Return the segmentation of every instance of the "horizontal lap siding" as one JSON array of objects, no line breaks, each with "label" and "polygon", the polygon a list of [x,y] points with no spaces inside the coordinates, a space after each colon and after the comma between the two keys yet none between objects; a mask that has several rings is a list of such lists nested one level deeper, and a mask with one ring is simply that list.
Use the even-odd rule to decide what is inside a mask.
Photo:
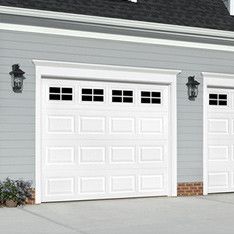
[{"label": "horizontal lap siding", "polygon": [[[188,102],[185,85],[187,76],[196,72],[208,71],[219,72],[234,72],[234,56],[230,53],[221,52],[217,53],[209,51],[180,48],[158,46],[89,39],[14,32],[0,31],[0,38],[0,130],[0,180],[10,175],[13,179],[19,177],[34,180],[35,146],[35,139],[34,135],[35,131],[35,71],[31,60],[35,59],[50,60],[72,62],[93,63],[155,68],[166,68],[184,70],[182,74],[178,76],[178,176],[179,182],[196,181],[200,181],[202,177],[202,84],[200,87],[200,93],[196,102]],[[13,63],[20,63],[22,68],[26,73],[26,79],[23,94],[18,94],[13,93],[10,88],[10,81],[9,72]]]},{"label": "horizontal lap siding", "polygon": [[[203,181],[202,174],[203,176],[203,152],[202,148],[203,144],[202,139],[203,141],[203,93],[202,76],[200,72],[184,71],[178,75],[177,90],[178,104],[177,108],[178,128],[178,168],[180,168],[178,171],[178,182],[184,182]],[[195,75],[197,80],[202,84],[199,87],[199,95],[195,101],[189,101],[188,99],[186,86],[187,78],[191,75]]]}]

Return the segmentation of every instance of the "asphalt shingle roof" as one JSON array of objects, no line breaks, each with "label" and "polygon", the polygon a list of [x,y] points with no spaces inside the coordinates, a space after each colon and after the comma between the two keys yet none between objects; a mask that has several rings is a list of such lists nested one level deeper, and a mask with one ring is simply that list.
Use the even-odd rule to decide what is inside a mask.
[{"label": "asphalt shingle roof", "polygon": [[230,15],[222,0],[138,0],[138,3],[134,3],[124,0],[0,0],[0,5],[36,9],[71,13],[98,16],[117,18],[136,20],[142,21],[153,22],[176,25],[198,27],[223,30],[234,31],[234,17]]}]

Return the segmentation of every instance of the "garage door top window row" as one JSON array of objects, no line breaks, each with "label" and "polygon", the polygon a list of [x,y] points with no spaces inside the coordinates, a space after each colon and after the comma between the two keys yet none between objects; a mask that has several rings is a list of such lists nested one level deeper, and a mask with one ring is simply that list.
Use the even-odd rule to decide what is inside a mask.
[{"label": "garage door top window row", "polygon": [[[73,99],[73,88],[69,87],[50,87],[49,90],[49,100],[58,101],[72,101]],[[82,102],[104,102],[104,89],[96,88],[82,88],[81,93],[81,98]],[[133,103],[134,101],[134,91],[132,90],[113,89],[111,94],[112,96],[112,103]],[[140,94],[140,100],[142,104],[161,104],[161,92],[151,91],[141,91]]]}]

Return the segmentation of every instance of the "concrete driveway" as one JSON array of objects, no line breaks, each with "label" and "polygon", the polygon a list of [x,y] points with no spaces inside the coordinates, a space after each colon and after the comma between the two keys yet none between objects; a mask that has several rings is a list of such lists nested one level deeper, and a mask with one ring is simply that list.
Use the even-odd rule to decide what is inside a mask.
[{"label": "concrete driveway", "polygon": [[71,234],[75,233],[82,234],[178,234],[233,234],[234,232],[234,194],[227,194],[223,195],[212,195],[205,197],[171,198],[158,198],[136,199],[114,200],[79,202],[55,203],[46,204],[16,208],[0,208],[0,233],[7,234],[15,234],[19,233],[26,234],[52,234],[56,233],[67,234]]}]

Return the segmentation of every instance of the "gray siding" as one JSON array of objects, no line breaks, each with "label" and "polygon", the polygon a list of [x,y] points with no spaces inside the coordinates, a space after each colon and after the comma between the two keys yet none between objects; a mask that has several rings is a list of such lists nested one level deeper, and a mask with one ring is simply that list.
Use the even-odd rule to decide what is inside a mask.
[{"label": "gray siding", "polygon": [[[190,71],[184,71],[178,75],[177,80],[177,121],[178,127],[177,131],[178,143],[178,181],[183,182],[202,181],[203,169],[203,154],[202,150],[203,142],[202,144],[203,138],[203,83],[202,74],[198,72]],[[201,83],[199,87],[199,93],[198,98],[194,101],[189,101],[187,94],[186,84],[188,80],[188,76],[192,76],[190,75],[195,75],[197,81]]]},{"label": "gray siding", "polygon": [[[185,84],[188,75],[197,74],[200,76],[200,72],[204,71],[217,72],[234,72],[234,53],[217,52],[160,46],[97,40],[26,33],[0,31],[0,130],[0,179],[10,176],[14,178],[20,177],[34,180],[34,173],[35,155],[34,150],[35,144],[34,140],[35,93],[35,73],[32,59],[55,60],[59,61],[74,62],[107,64],[159,68],[167,68],[183,70],[183,73],[178,76],[178,178],[180,182],[191,181],[202,181],[202,86],[201,84],[199,98],[194,102],[188,102],[187,97]],[[14,94],[11,90],[9,72],[13,63],[20,63],[26,74],[25,88],[23,94]]]}]

